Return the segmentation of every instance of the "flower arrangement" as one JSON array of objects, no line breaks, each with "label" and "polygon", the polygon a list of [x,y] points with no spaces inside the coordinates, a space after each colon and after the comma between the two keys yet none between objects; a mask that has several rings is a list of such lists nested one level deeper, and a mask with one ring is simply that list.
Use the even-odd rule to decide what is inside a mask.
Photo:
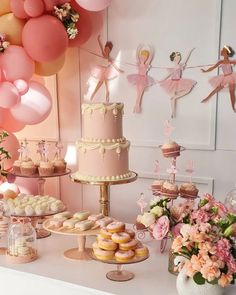
[{"label": "flower arrangement", "polygon": [[7,49],[10,44],[7,40],[6,42],[6,34],[1,33],[0,36],[0,53],[2,53]]},{"label": "flower arrangement", "polygon": [[79,18],[79,14],[73,9],[69,3],[66,3],[58,6],[54,6],[54,15],[62,22],[66,29],[69,39],[74,39],[78,33],[78,28],[77,30],[76,24]]},{"label": "flower arrangement", "polygon": [[188,278],[192,278],[196,284],[201,285],[207,283],[220,285],[221,287],[225,287],[230,284],[233,284],[236,278],[236,246],[235,242],[236,232],[236,215],[229,212],[223,204],[217,201],[211,196],[211,195],[207,194],[200,201],[197,209],[192,211],[189,217],[189,224],[185,224],[181,227],[179,235],[173,240],[172,249],[175,255],[182,256],[185,258],[178,266],[178,271],[184,271]]},{"label": "flower arrangement", "polygon": [[2,131],[0,134],[0,176],[6,176],[7,174],[7,173],[4,169],[4,160],[7,159],[11,158],[11,156],[8,151],[6,151],[4,147],[1,146],[2,142],[4,141],[7,136],[8,138],[8,133],[6,131]]},{"label": "flower arrangement", "polygon": [[179,233],[180,226],[184,223],[188,222],[190,213],[192,211],[194,204],[194,200],[186,200],[177,204],[173,205],[171,199],[157,197],[150,202],[150,209],[149,211],[137,216],[137,223],[143,225],[151,234],[156,240],[161,240],[178,235]]}]

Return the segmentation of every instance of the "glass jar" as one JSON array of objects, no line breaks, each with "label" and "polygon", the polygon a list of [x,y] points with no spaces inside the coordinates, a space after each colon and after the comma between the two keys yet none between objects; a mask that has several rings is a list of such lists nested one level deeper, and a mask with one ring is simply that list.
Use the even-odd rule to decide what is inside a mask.
[{"label": "glass jar", "polygon": [[31,224],[31,220],[27,217],[22,218],[11,217],[11,224],[8,233],[8,242],[7,257],[10,262],[15,263],[25,263],[30,262],[36,259],[37,257],[36,238],[36,234],[35,230]]},{"label": "glass jar", "polygon": [[230,212],[234,213],[235,215],[236,213],[236,189],[235,189],[231,190],[231,191],[227,193],[224,203],[226,207],[229,211]]}]

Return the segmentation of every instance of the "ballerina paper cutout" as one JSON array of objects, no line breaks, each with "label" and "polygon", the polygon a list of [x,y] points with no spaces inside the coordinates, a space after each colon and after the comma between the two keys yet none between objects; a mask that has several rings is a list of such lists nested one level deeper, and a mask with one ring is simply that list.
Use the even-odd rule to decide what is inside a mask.
[{"label": "ballerina paper cutout", "polygon": [[172,52],[170,56],[170,60],[174,63],[174,67],[172,68],[168,68],[166,69],[170,72],[169,73],[163,80],[159,81],[157,81],[160,85],[167,93],[170,96],[171,100],[171,116],[172,118],[176,116],[176,100],[190,93],[197,82],[191,79],[182,78],[183,71],[184,71],[187,65],[187,63],[194,49],[192,49],[187,56],[185,60],[181,62],[182,58],[180,52]]},{"label": "ballerina paper cutout", "polygon": [[144,45],[139,45],[136,52],[137,65],[138,69],[138,73],[136,74],[132,74],[127,76],[128,81],[132,84],[136,86],[137,95],[136,102],[134,109],[134,113],[139,113],[141,112],[141,108],[142,100],[144,92],[147,88],[148,87],[152,86],[155,82],[155,81],[152,77],[148,76],[148,72],[151,67],[151,62],[153,58],[154,52],[153,48],[149,46],[148,49],[145,49]]},{"label": "ballerina paper cutout", "polygon": [[[91,75],[87,83],[88,85],[88,90],[86,94],[85,93],[84,98],[92,101],[97,92],[103,84],[104,83],[105,84],[106,102],[110,101],[109,100],[109,94],[108,81],[115,78],[119,76],[119,74],[124,72],[114,63],[114,61],[110,56],[113,46],[112,42],[108,41],[106,43],[103,47],[103,45],[101,41],[100,34],[98,37],[98,42],[102,55],[103,58],[107,60],[108,65],[106,66],[100,66],[102,65],[97,66],[92,70]],[[95,84],[94,82],[95,79]]]},{"label": "ballerina paper cutout", "polygon": [[214,89],[206,98],[201,101],[202,103],[206,102],[215,94],[220,91],[224,88],[228,88],[229,90],[230,98],[231,102],[231,106],[234,112],[236,112],[235,107],[235,91],[236,77],[236,73],[234,73],[231,66],[236,64],[236,60],[230,60],[229,57],[232,57],[235,53],[233,49],[229,46],[225,45],[221,50],[220,55],[224,58],[220,60],[217,63],[206,70],[202,69],[200,70],[205,73],[213,70],[218,67],[222,70],[223,74],[216,76],[212,77],[209,81],[209,82],[214,88]]}]

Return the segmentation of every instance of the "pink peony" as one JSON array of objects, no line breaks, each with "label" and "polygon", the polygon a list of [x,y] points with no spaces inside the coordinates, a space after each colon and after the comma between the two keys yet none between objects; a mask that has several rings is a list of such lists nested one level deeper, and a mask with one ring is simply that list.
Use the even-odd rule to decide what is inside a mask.
[{"label": "pink peony", "polygon": [[156,240],[162,240],[167,234],[169,230],[170,226],[170,222],[167,216],[163,215],[165,216],[162,216],[158,219],[153,228],[153,235]]},{"label": "pink peony", "polygon": [[202,222],[204,223],[209,221],[210,220],[210,216],[209,215],[205,210],[199,209],[200,210],[193,211],[191,215],[192,219],[195,219],[196,221],[196,223],[202,223]]},{"label": "pink peony", "polygon": [[230,254],[230,250],[231,244],[230,246],[229,240],[228,240],[224,238],[222,239],[220,239],[217,243],[216,248],[216,252],[217,256],[225,261],[227,261]]}]

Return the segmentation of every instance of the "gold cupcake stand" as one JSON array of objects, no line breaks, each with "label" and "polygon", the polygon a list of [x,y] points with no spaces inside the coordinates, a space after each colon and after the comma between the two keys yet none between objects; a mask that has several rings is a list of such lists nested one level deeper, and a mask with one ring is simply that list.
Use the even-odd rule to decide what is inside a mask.
[{"label": "gold cupcake stand", "polygon": [[100,207],[100,213],[101,213],[105,216],[109,216],[110,210],[110,186],[113,185],[127,184],[133,182],[137,179],[138,175],[137,173],[133,172],[132,171],[132,175],[128,178],[117,180],[111,181],[113,180],[105,181],[87,181],[77,178],[76,173],[70,175],[71,180],[76,183],[94,185],[96,185],[100,187],[100,201],[99,199]]}]

